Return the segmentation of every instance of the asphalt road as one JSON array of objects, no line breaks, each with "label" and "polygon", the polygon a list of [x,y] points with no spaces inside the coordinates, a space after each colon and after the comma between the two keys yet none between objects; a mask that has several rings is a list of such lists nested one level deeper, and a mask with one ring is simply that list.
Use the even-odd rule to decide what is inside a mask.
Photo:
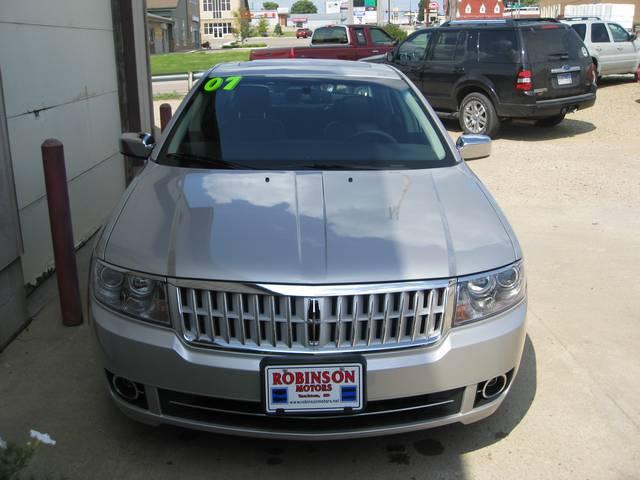
[{"label": "asphalt road", "polygon": [[[37,293],[42,298],[48,289],[52,300],[44,303],[30,327],[0,357],[0,437],[25,442],[30,428],[48,433],[58,441],[55,446],[40,445],[25,478],[112,479],[213,479],[352,478],[375,479],[638,479],[640,474],[640,353],[640,283],[637,276],[640,269],[640,152],[637,142],[640,86],[627,80],[604,80],[595,107],[572,115],[557,128],[540,128],[524,124],[507,124],[494,144],[493,156],[469,163],[498,200],[517,233],[524,249],[529,286],[528,334],[521,369],[508,398],[494,416],[471,426],[454,425],[405,435],[350,441],[311,443],[242,439],[168,428],[151,428],[128,421],[107,399],[89,327],[61,328],[53,280]],[[88,248],[80,254],[81,279],[87,278]],[[452,122],[449,131],[455,138],[460,132]]]}]

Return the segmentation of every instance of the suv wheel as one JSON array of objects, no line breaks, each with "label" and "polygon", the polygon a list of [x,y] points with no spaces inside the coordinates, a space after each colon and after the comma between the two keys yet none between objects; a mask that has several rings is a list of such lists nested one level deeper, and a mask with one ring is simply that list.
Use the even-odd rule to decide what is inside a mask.
[{"label": "suv wheel", "polygon": [[557,125],[563,121],[565,117],[564,113],[558,115],[552,116],[540,119],[535,122],[536,126],[547,127],[552,127]]},{"label": "suv wheel", "polygon": [[460,105],[459,121],[462,129],[468,134],[474,134],[487,135],[491,137],[496,135],[500,127],[500,122],[492,102],[483,94],[475,92],[464,97]]}]

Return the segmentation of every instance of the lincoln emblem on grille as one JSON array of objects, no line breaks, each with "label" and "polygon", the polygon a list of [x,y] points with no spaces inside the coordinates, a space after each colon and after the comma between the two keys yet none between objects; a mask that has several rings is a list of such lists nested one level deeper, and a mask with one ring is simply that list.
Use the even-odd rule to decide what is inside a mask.
[{"label": "lincoln emblem on grille", "polygon": [[308,308],[307,317],[307,323],[309,346],[318,346],[320,339],[320,331],[321,319],[320,304],[317,299],[310,299]]}]

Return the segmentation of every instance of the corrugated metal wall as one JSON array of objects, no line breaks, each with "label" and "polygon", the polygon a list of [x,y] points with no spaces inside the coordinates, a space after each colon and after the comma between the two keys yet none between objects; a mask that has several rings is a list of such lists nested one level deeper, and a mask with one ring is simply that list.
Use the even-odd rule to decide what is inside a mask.
[{"label": "corrugated metal wall", "polygon": [[6,109],[20,222],[23,236],[24,252],[22,259],[25,281],[31,283],[54,265],[40,152],[40,143],[50,136],[62,141],[65,147],[75,242],[79,243],[91,236],[99,227],[125,188],[123,159],[118,152],[118,139],[121,131],[113,31],[110,2],[103,0],[67,0],[63,2],[43,2],[39,0],[1,0],[0,6],[0,63],[3,69]]}]

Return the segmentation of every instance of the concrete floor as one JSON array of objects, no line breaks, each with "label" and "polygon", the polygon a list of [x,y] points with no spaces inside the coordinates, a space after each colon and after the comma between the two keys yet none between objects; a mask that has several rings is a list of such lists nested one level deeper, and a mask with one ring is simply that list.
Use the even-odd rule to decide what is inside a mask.
[{"label": "concrete floor", "polygon": [[[17,442],[26,441],[30,428],[49,433],[58,443],[54,446],[40,446],[27,474],[75,479],[276,478],[298,478],[461,479],[549,478],[640,479],[640,362],[638,321],[640,317],[640,214],[640,153],[637,142],[640,86],[625,80],[604,81],[595,108],[574,114],[559,127],[544,130],[528,125],[506,125],[494,146],[494,155],[470,164],[494,194],[518,233],[526,258],[530,301],[528,335],[521,370],[505,403],[495,415],[472,426],[457,425],[399,436],[352,441],[309,443],[241,439],[167,428],[152,428],[133,423],[121,415],[103,392],[101,367],[95,361],[90,328],[62,328],[53,279],[31,300],[39,310],[31,326],[0,357],[0,437]],[[79,267],[84,280],[89,252],[85,248],[80,255]],[[453,123],[447,125],[455,138],[460,132]]]}]

